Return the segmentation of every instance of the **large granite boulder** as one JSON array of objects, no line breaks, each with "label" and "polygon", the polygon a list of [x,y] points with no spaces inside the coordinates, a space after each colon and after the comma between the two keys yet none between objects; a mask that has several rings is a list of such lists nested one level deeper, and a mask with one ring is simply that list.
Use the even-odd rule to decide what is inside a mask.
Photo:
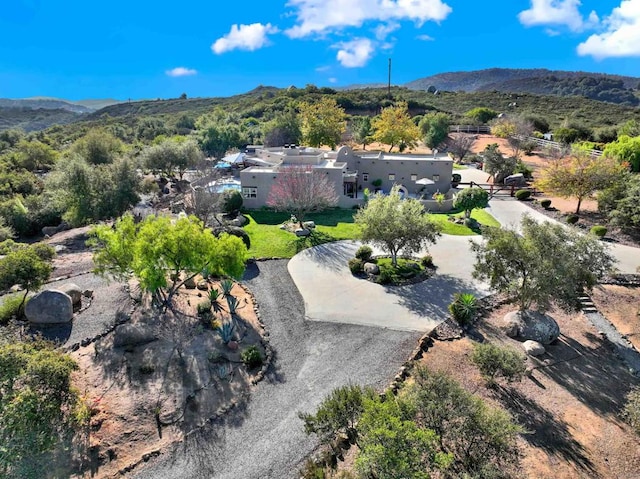
[{"label": "large granite boulder", "polygon": [[524,340],[529,340],[536,341],[544,345],[550,344],[558,339],[560,332],[559,327],[557,323],[554,319],[547,315],[537,311],[513,311],[504,316],[502,328],[507,336]]},{"label": "large granite boulder", "polygon": [[45,290],[37,294],[30,299],[25,308],[25,315],[30,322],[34,324],[58,324],[67,323],[71,321],[73,317],[73,303],[71,297],[67,294],[61,291],[55,290]]},{"label": "large granite boulder", "polygon": [[67,283],[56,288],[56,289],[65,293],[71,297],[73,305],[76,306],[81,305],[83,290],[77,285],[73,283]]},{"label": "large granite boulder", "polygon": [[44,236],[48,236],[50,237],[56,234],[58,231],[57,227],[51,226],[46,226],[42,228],[42,233]]},{"label": "large granite boulder", "polygon": [[363,267],[365,273],[372,275],[378,275],[380,272],[379,266],[377,264],[373,263],[365,263]]},{"label": "large granite boulder", "polygon": [[140,345],[149,343],[158,339],[157,334],[148,326],[137,324],[124,324],[117,326],[114,332],[114,347],[134,347]]},{"label": "large granite boulder", "polygon": [[310,235],[311,234],[310,230],[305,228],[300,228],[302,229],[296,229],[295,232],[296,236],[301,237],[306,237]]}]

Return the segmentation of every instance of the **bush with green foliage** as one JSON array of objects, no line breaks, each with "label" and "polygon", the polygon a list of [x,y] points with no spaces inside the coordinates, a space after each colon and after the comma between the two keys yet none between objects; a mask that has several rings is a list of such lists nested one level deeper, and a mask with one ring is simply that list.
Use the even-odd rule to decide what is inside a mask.
[{"label": "bush with green foliage", "polygon": [[531,195],[531,191],[529,190],[518,190],[515,192],[515,196],[517,200],[522,201],[530,199]]},{"label": "bush with green foliage", "polygon": [[449,311],[457,322],[462,326],[470,325],[473,320],[477,307],[477,299],[473,294],[467,293],[455,293],[453,301],[448,307]]},{"label": "bush with green foliage", "polygon": [[571,225],[577,224],[579,220],[579,216],[576,214],[568,214],[566,218],[566,222]]},{"label": "bush with green foliage", "polygon": [[464,113],[464,116],[472,120],[476,124],[485,124],[494,119],[499,115],[495,110],[489,108],[483,107],[476,107]]},{"label": "bush with green foliage", "polygon": [[5,325],[12,319],[19,319],[21,318],[28,299],[24,300],[22,294],[13,294],[11,295],[5,295],[2,299],[2,303],[0,306],[0,325]]},{"label": "bush with green foliage", "polygon": [[243,204],[243,199],[242,195],[239,191],[232,189],[224,191],[221,195],[221,203],[223,212],[227,214],[235,214],[239,212],[242,208]]},{"label": "bush with green foliage", "polygon": [[590,228],[590,233],[594,235],[599,238],[603,238],[607,233],[608,230],[607,227],[600,225],[594,225],[594,226]]},{"label": "bush with green foliage", "polygon": [[75,362],[67,355],[54,349],[52,345],[44,342],[19,342],[0,345],[0,384],[2,384],[2,399],[0,403],[0,476],[8,478],[41,478],[43,471],[50,470],[55,463],[55,450],[62,450],[63,446],[68,447],[68,441],[79,426],[88,427],[86,414],[78,414],[83,404],[71,384],[71,374],[78,368]]},{"label": "bush with green foliage", "polygon": [[[612,224],[621,228],[626,231],[632,232],[640,230],[640,201],[637,200],[640,198],[640,177],[633,175],[623,185],[620,192],[616,194],[615,202],[607,213]],[[599,194],[598,199],[599,210],[601,206],[601,198]]]},{"label": "bush with green foliage", "polygon": [[0,291],[7,290],[15,285],[20,286],[24,291],[20,308],[26,299],[29,292],[34,291],[41,287],[49,277],[52,271],[51,261],[55,255],[55,251],[51,246],[44,244],[36,244],[32,245],[23,245],[17,246],[5,256],[0,259]]},{"label": "bush with green foliage", "polygon": [[262,365],[263,361],[263,358],[261,353],[257,346],[252,345],[242,351],[241,358],[244,364],[250,369],[252,369]]},{"label": "bush with green foliage", "polygon": [[426,268],[431,268],[434,266],[433,259],[432,255],[428,254],[425,254],[421,259],[421,265]]},{"label": "bush with green foliage", "polygon": [[217,226],[211,229],[216,237],[220,237],[224,233],[240,238],[243,242],[248,250],[251,246],[251,242],[249,234],[242,227],[232,226],[224,225],[226,226]]},{"label": "bush with green foliage", "polygon": [[364,263],[362,259],[357,258],[353,258],[349,260],[348,265],[350,270],[353,275],[358,275],[363,273],[364,271]]},{"label": "bush with green foliage", "polygon": [[526,369],[526,357],[521,353],[509,347],[503,347],[489,343],[483,343],[474,345],[471,361],[478,367],[482,375],[488,383],[493,383],[497,377],[501,377],[505,379],[509,382],[522,380],[521,379]]},{"label": "bush with green foliage", "polygon": [[533,177],[533,169],[520,160],[518,160],[515,167],[514,172],[514,174],[523,174],[525,178],[529,178],[529,179]]},{"label": "bush with green foliage", "polygon": [[359,259],[365,262],[369,261],[371,258],[373,253],[372,248],[367,245],[363,245],[358,248],[358,249],[355,254],[355,258]]},{"label": "bush with green foliage", "polygon": [[212,302],[208,300],[204,300],[206,301],[202,301],[197,304],[197,314],[200,316],[205,316],[211,314]]},{"label": "bush with green foliage", "polygon": [[377,396],[372,388],[364,388],[358,385],[347,385],[335,389],[323,399],[315,414],[298,412],[298,416],[304,423],[304,429],[307,434],[316,434],[321,444],[329,444],[340,434],[345,434],[351,442],[357,443],[358,435],[356,425],[364,409],[365,400]]},{"label": "bush with green foliage", "polygon": [[552,201],[549,199],[544,199],[540,201],[540,204],[543,208],[548,209],[550,208]]}]

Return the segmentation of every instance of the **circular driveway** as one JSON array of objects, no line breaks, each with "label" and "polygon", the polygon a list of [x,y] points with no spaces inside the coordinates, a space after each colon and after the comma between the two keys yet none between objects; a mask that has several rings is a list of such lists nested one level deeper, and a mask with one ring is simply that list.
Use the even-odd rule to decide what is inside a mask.
[{"label": "circular driveway", "polygon": [[[385,286],[352,276],[347,264],[361,244],[355,241],[343,241],[325,244],[302,251],[289,261],[288,270],[304,300],[305,316],[308,320],[372,326],[404,331],[428,332],[449,316],[447,308],[455,292],[469,292],[481,297],[489,294],[489,286],[471,277],[475,258],[470,249],[470,240],[478,241],[480,237],[467,237],[443,235],[429,250],[437,267],[436,275],[423,282],[404,286]],[[382,254],[381,250],[374,248],[374,254]]]}]

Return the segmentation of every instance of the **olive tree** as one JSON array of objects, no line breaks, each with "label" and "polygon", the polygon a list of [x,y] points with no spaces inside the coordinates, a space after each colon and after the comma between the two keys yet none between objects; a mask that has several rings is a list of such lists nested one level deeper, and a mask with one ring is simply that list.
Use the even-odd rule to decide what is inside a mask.
[{"label": "olive tree", "polygon": [[489,197],[488,192],[482,188],[478,187],[472,187],[470,188],[466,188],[457,194],[454,200],[453,206],[455,208],[464,210],[465,218],[470,218],[472,210],[477,208],[479,209],[488,207]]},{"label": "olive tree", "polygon": [[355,223],[361,226],[361,239],[366,243],[372,243],[381,247],[391,255],[393,265],[397,265],[397,255],[401,252],[409,254],[418,252],[429,244],[435,242],[440,233],[440,227],[426,216],[423,205],[419,200],[410,198],[405,199],[401,197],[399,187],[395,184],[388,195],[377,194],[367,202],[365,207],[357,212],[355,216]]},{"label": "olive tree", "polygon": [[589,289],[612,268],[614,260],[603,243],[592,236],[582,234],[562,225],[548,222],[538,223],[526,214],[522,219],[520,232],[515,229],[487,228],[483,233],[484,242],[480,243],[471,242],[471,247],[476,256],[476,262],[473,275],[476,279],[489,281],[491,288],[506,295],[517,303],[521,311],[527,311],[534,303],[539,310],[546,310],[554,300],[559,306],[569,310],[576,307],[580,293],[585,289]]}]

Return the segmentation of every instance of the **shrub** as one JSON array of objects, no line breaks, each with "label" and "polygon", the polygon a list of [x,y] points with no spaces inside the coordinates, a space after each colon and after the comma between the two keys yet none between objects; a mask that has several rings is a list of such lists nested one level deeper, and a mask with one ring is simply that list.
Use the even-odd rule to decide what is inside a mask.
[{"label": "shrub", "polygon": [[640,387],[635,387],[626,397],[627,401],[622,412],[622,416],[629,425],[634,429],[636,433],[640,435]]},{"label": "shrub", "polygon": [[509,382],[520,380],[526,369],[525,363],[526,357],[519,352],[509,347],[502,347],[492,344],[486,343],[475,345],[471,358],[472,362],[479,368],[482,375],[489,383],[493,383],[496,377],[500,376],[504,378]]},{"label": "shrub", "polygon": [[357,250],[355,254],[355,258],[362,260],[364,262],[366,262],[370,260],[373,252],[372,253],[372,248],[366,245],[363,245]]},{"label": "shrub", "polygon": [[208,296],[209,300],[212,305],[217,302],[221,295],[220,291],[215,288],[213,288],[208,291]]},{"label": "shrub", "polygon": [[[0,325],[3,325],[7,323],[13,318],[19,319],[21,317],[24,310],[21,306],[22,300],[22,294],[16,294],[14,295],[6,295],[0,306]],[[25,307],[28,300],[28,298],[25,302]]]},{"label": "shrub", "polygon": [[571,214],[567,216],[566,221],[567,223],[572,225],[577,223],[579,220],[579,216],[575,214]]},{"label": "shrub", "polygon": [[227,190],[222,193],[221,202],[223,211],[228,214],[232,214],[237,213],[241,209],[243,204],[243,200],[242,196],[240,192],[236,190]]},{"label": "shrub", "polygon": [[529,199],[531,196],[531,191],[527,190],[520,190],[516,191],[515,196],[517,200],[522,201]]},{"label": "shrub", "polygon": [[598,225],[594,225],[590,230],[590,233],[598,237],[599,238],[603,238],[606,234],[608,230],[605,226]]},{"label": "shrub", "polygon": [[465,326],[470,324],[473,319],[477,306],[477,301],[475,295],[468,293],[455,293],[454,297],[454,301],[450,304],[448,308],[453,317],[460,325]]},{"label": "shrub", "polygon": [[451,182],[454,183],[458,183],[462,180],[462,176],[460,174],[456,173],[454,173],[453,175],[452,173],[452,178]]},{"label": "shrub", "polygon": [[382,179],[377,179],[372,181],[372,186],[374,186],[376,188],[380,188],[382,185]]},{"label": "shrub", "polygon": [[211,308],[212,304],[210,301],[206,300],[201,302],[197,304],[197,312],[199,316],[203,316],[207,315],[211,312]]},{"label": "shrub", "polygon": [[393,281],[393,276],[392,272],[386,269],[381,269],[378,278],[377,282],[380,284],[391,284]]},{"label": "shrub", "polygon": [[514,174],[523,174],[525,178],[532,178],[533,174],[533,169],[521,161],[518,161],[514,170]]},{"label": "shrub", "polygon": [[351,273],[355,275],[360,274],[364,272],[364,264],[362,260],[357,258],[351,258],[348,263]]},{"label": "shrub", "polygon": [[432,255],[428,254],[427,254],[422,257],[420,261],[422,266],[426,268],[430,268],[434,266]]},{"label": "shrub", "polygon": [[242,351],[241,358],[244,364],[250,369],[260,366],[263,362],[263,357],[256,345],[252,345]]},{"label": "shrub", "polygon": [[541,206],[546,209],[549,209],[552,203],[550,199],[544,199],[540,201]]},{"label": "shrub", "polygon": [[238,237],[242,240],[245,245],[247,249],[250,249],[251,244],[249,235],[243,228],[235,226],[219,226],[211,229],[216,237],[218,237],[224,233],[234,236]]}]

